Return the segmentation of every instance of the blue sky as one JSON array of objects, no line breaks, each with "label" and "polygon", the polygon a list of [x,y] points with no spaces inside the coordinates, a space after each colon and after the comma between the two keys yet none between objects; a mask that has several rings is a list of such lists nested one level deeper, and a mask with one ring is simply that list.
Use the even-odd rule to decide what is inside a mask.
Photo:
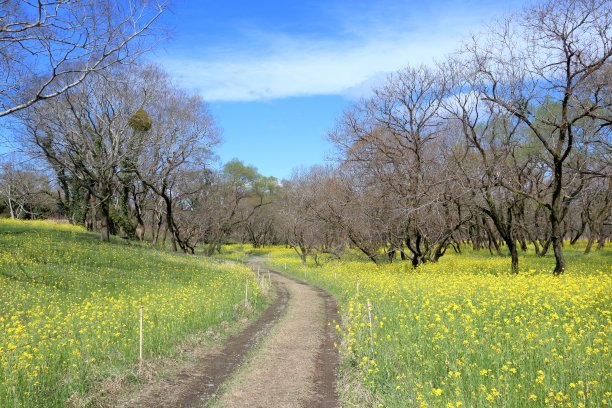
[{"label": "blue sky", "polygon": [[237,158],[257,167],[262,174],[288,179],[294,167],[323,163],[333,150],[325,136],[342,112],[359,98],[364,96],[389,73],[411,64],[429,63],[458,47],[461,40],[494,18],[522,7],[525,1],[447,0],[426,2],[386,0],[372,1],[328,0],[277,1],[176,1],[163,21],[170,28],[171,38],[161,44],[154,57],[181,86],[200,94],[209,102],[211,109],[223,131],[223,144],[216,149],[222,162]]},{"label": "blue sky", "polygon": [[323,163],[333,150],[325,136],[342,112],[358,99],[365,96],[390,73],[408,65],[429,64],[457,48],[462,40],[495,17],[523,7],[527,0],[441,0],[437,1],[383,0],[374,1],[350,0],[253,1],[173,0],[171,10],[164,15],[161,22],[168,30],[170,38],[160,41],[150,59],[164,67],[179,85],[204,97],[223,132],[223,143],[215,149],[222,163],[237,158],[256,167],[263,175],[289,178],[293,168]]}]

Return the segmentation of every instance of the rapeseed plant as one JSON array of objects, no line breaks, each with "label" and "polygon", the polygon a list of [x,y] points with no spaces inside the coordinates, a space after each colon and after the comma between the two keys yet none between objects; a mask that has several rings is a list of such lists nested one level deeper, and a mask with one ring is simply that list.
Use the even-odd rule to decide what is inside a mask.
[{"label": "rapeseed plant", "polygon": [[2,220],[0,224],[0,406],[50,407],[65,406],[67,399],[74,395],[86,394],[94,382],[134,366],[138,358],[138,320],[139,306],[144,306],[145,358],[164,355],[187,336],[221,322],[234,319],[240,312],[236,305],[243,302],[245,279],[249,277],[249,299],[257,308],[263,306],[263,298],[250,270],[236,264],[168,253],[119,242],[108,244],[98,242],[97,237],[80,227],[43,221],[33,222]]},{"label": "rapeseed plant", "polygon": [[[571,407],[608,405],[612,394],[612,361],[610,357],[610,337],[612,330],[612,268],[609,249],[586,256],[567,250],[571,266],[563,277],[552,277],[552,258],[523,257],[524,268],[519,275],[509,274],[507,258],[466,251],[461,255],[446,255],[439,263],[424,265],[415,270],[405,264],[397,263],[378,266],[371,263],[352,261],[330,261],[319,267],[312,264],[305,273],[298,257],[285,248],[270,249],[269,264],[279,271],[285,270],[299,279],[305,279],[334,293],[339,301],[343,322],[336,326],[342,339],[339,349],[346,363],[381,406],[392,407]],[[372,305],[372,348],[367,309],[368,300]]]}]

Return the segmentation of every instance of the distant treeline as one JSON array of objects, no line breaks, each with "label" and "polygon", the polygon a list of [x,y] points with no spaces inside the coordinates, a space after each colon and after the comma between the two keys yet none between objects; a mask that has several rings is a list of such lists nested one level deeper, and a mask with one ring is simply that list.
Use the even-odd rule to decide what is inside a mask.
[{"label": "distant treeline", "polygon": [[[18,163],[14,158],[5,162],[0,175],[5,209],[12,217],[59,215],[98,231],[106,241],[111,233],[134,239],[170,242],[173,249],[192,253],[199,242],[205,244],[210,254],[227,241],[249,242],[256,246],[282,242],[296,249],[304,263],[309,255],[316,259],[324,252],[338,257],[346,247],[356,248],[375,263],[405,260],[417,266],[425,262],[436,262],[448,249],[459,251],[464,243],[496,253],[509,250],[512,272],[518,272],[519,252],[531,245],[540,256],[553,251],[556,262],[554,274],[563,274],[566,265],[563,253],[564,240],[588,239],[586,252],[602,247],[610,236],[612,192],[611,82],[612,68],[611,10],[607,1],[565,0],[543,2],[496,22],[467,41],[454,53],[432,66],[407,67],[388,76],[387,82],[343,114],[328,136],[336,148],[336,163],[295,172],[291,180],[282,182],[259,174],[255,169],[235,160],[215,171],[212,158],[220,133],[203,100],[178,88],[159,67],[139,64],[107,64],[84,75],[77,69],[55,78],[43,90],[51,95],[9,112],[17,124],[13,133],[35,165]],[[10,101],[8,90],[2,93],[4,109]]]}]

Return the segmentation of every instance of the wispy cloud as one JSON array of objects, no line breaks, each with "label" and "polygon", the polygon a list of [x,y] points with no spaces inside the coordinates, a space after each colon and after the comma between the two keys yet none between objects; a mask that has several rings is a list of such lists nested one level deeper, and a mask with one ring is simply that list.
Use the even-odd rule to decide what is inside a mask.
[{"label": "wispy cloud", "polygon": [[431,10],[427,13],[410,13],[393,10],[388,10],[365,20],[354,15],[339,19],[338,26],[341,36],[316,38],[264,30],[252,31],[238,43],[214,47],[192,48],[189,56],[171,55],[162,59],[162,63],[180,85],[199,91],[208,101],[251,101],[310,95],[344,95],[350,97],[360,97],[388,73],[411,64],[429,63],[456,48],[462,37],[478,27],[477,23],[483,17],[450,8],[446,10]]}]

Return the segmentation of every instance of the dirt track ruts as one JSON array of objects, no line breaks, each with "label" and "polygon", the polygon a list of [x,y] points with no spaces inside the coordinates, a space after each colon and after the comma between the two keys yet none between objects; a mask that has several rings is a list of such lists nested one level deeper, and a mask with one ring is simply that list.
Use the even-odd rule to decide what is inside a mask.
[{"label": "dirt track ruts", "polygon": [[232,380],[218,402],[221,407],[338,407],[338,400],[335,385],[336,381],[337,353],[334,347],[335,325],[330,323],[338,318],[336,304],[331,296],[322,290],[279,274],[274,274],[277,284],[286,287],[290,295],[288,306],[285,314],[273,329],[261,348]]},{"label": "dirt track ruts", "polygon": [[[229,407],[338,407],[338,400],[335,386],[338,356],[334,347],[335,325],[329,323],[338,319],[337,307],[333,298],[322,290],[272,271],[271,278],[277,292],[276,299],[261,316],[242,331],[232,336],[215,352],[204,353],[202,357],[186,363],[177,373],[154,384],[146,385],[122,407],[203,407],[215,396],[215,405]],[[251,357],[249,353],[258,345],[261,345]],[[224,383],[231,376],[231,381]]]}]

